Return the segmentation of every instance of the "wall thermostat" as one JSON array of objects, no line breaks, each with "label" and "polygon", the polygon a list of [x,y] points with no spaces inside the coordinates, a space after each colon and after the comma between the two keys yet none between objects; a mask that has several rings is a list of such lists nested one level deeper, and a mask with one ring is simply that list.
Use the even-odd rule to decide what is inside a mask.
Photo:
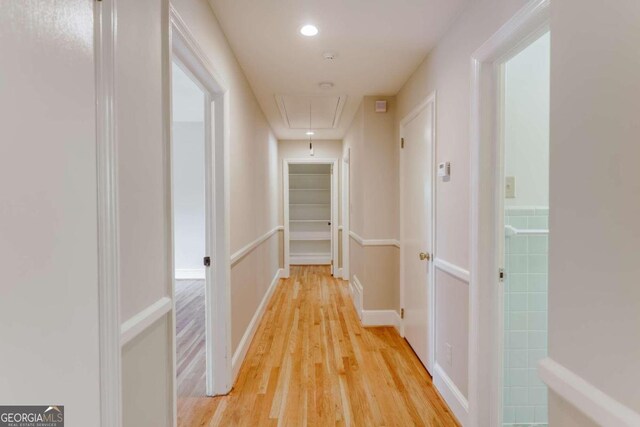
[{"label": "wall thermostat", "polygon": [[449,178],[450,176],[450,162],[443,162],[438,164],[438,177],[445,178]]}]

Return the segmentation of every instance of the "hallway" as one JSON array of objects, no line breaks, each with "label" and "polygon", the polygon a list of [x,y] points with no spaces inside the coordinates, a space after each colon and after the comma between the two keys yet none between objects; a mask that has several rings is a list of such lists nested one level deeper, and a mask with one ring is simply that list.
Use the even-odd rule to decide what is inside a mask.
[{"label": "hallway", "polygon": [[255,425],[280,424],[297,426],[310,425],[398,425],[454,426],[458,425],[432,385],[430,377],[408,345],[392,327],[363,328],[352,305],[346,282],[331,278],[328,266],[297,266],[291,268],[291,278],[280,280],[250,348],[234,388],[229,396],[216,398],[196,397],[179,398],[179,426],[214,425]]}]

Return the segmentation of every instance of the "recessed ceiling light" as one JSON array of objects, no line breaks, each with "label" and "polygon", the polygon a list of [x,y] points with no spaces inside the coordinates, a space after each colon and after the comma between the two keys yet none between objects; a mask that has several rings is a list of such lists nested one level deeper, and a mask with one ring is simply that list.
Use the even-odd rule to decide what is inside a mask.
[{"label": "recessed ceiling light", "polygon": [[313,131],[308,131],[307,130],[306,135],[311,136],[315,134]]},{"label": "recessed ceiling light", "polygon": [[335,85],[331,82],[322,82],[318,84],[319,87],[324,90],[332,89],[334,86]]},{"label": "recessed ceiling light", "polygon": [[301,27],[300,32],[302,35],[310,37],[318,34],[318,28],[313,25],[308,24]]}]

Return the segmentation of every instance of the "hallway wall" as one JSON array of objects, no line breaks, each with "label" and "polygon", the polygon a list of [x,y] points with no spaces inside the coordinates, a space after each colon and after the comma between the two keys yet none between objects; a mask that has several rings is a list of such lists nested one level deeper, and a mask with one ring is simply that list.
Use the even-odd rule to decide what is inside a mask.
[{"label": "hallway wall", "polygon": [[[638,42],[640,34],[640,1],[622,0],[605,3],[599,0],[565,0],[551,2],[551,54],[550,201],[549,350],[549,357],[629,408],[640,414],[640,343],[638,327],[640,323],[640,265],[637,260],[640,240],[640,167],[639,121],[640,101]],[[596,425],[564,400],[552,393],[550,397],[550,425],[567,427]]]},{"label": "hallway wall", "polygon": [[[344,139],[344,152],[350,151],[350,230],[364,239],[386,239],[397,240],[399,231],[398,222],[398,170],[399,156],[395,147],[399,141],[394,135],[394,125],[396,118],[396,98],[384,96],[365,96]],[[350,240],[350,281],[355,275],[363,288],[363,310],[394,310],[399,312],[399,247],[392,244],[376,246],[363,246],[353,236]],[[387,113],[375,113],[375,100],[387,100]]]},{"label": "hallway wall", "polygon": [[98,248],[96,109],[96,91],[93,24],[94,4],[83,0],[70,0],[62,2],[25,2],[21,0],[0,1],[0,54],[2,61],[0,72],[0,114],[2,125],[0,148],[0,264],[3,268],[0,283],[0,401],[2,405],[65,404],[67,425],[98,425],[100,418]]},{"label": "hallway wall", "polygon": [[[210,6],[206,0],[175,0],[172,4],[189,28],[228,89],[230,97],[230,142],[231,251],[232,255],[278,226],[277,141],[257,102],[250,86]],[[274,233],[253,251],[232,265],[231,279],[232,319],[232,350],[236,350],[256,310],[278,270],[279,254],[279,233]]]},{"label": "hallway wall", "polygon": [[[401,89],[397,96],[398,106],[396,132],[399,138],[399,122],[417,105],[433,92],[437,90],[436,109],[436,163],[451,161],[451,179],[445,182],[438,178],[436,182],[436,246],[434,252],[435,258],[451,263],[464,271],[469,271],[470,179],[469,175],[470,157],[469,137],[470,75],[470,55],[499,29],[501,25],[525,4],[524,0],[480,0],[472,3],[459,17]],[[451,407],[456,409],[459,418],[466,418],[464,407],[468,396],[469,288],[468,282],[436,268],[435,290],[436,294],[436,363],[464,398],[455,400],[455,390],[443,390],[443,395]],[[446,344],[452,345],[452,364],[446,363]],[[439,373],[434,379],[439,387],[447,387]],[[483,419],[488,419],[488,408],[481,408]]]},{"label": "hallway wall", "polygon": [[[119,2],[117,8],[116,91],[115,113],[117,122],[119,238],[120,298],[120,318],[121,324],[131,319],[165,297],[170,297],[173,272],[171,266],[171,236],[169,150],[169,75],[168,0],[141,0],[133,2]],[[171,425],[172,374],[171,363],[172,316],[170,311],[122,347],[122,407],[124,427],[151,425],[161,427]]]},{"label": "hallway wall", "polygon": [[[165,138],[168,134],[169,57],[168,30],[169,2],[165,0],[143,0],[119,4],[118,94],[120,198],[121,226],[121,301],[122,321],[126,320],[170,293],[171,280],[169,244],[171,238],[168,170]],[[277,226],[277,142],[206,0],[179,0],[172,3],[191,31],[229,92],[230,166],[230,244],[231,254],[256,241]],[[173,327],[169,313],[131,341],[123,348],[123,397],[124,426],[171,426],[173,380],[171,367]],[[278,233],[272,235],[247,254],[233,262],[231,274],[231,337],[232,353],[237,350],[264,295],[278,273]]]}]

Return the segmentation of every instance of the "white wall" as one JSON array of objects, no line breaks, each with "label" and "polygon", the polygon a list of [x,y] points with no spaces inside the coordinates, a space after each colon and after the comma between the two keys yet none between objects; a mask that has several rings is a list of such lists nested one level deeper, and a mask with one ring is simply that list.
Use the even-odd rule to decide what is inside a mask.
[{"label": "white wall", "polygon": [[199,273],[204,278],[203,258],[205,254],[205,187],[204,142],[204,122],[173,122],[173,169],[174,179],[173,183],[174,197],[174,242],[176,279],[191,274]]},{"label": "white wall", "polygon": [[[596,0],[563,0],[552,3],[550,156],[550,214],[549,353],[550,357],[629,408],[640,413],[640,341],[639,337],[640,313],[640,264],[637,259],[640,242],[640,172],[638,165],[640,154],[638,113],[640,109],[640,62],[638,54],[640,1],[622,0],[604,3]],[[576,410],[553,394],[550,400],[550,426],[584,425]]]},{"label": "white wall", "polygon": [[[229,97],[230,161],[230,216],[231,250],[232,254],[254,241],[278,225],[278,190],[277,141],[257,102],[249,84],[230,47],[209,4],[204,0],[177,0],[171,3],[191,31],[228,91]],[[231,266],[232,348],[236,350],[256,310],[278,270],[279,254],[279,235],[275,233],[250,253]]]},{"label": "white wall", "polygon": [[[399,157],[395,147],[399,145],[394,135],[397,107],[396,98],[385,96],[365,96],[355,115],[344,140],[344,151],[350,150],[350,229],[364,239],[398,239],[398,167]],[[365,310],[399,310],[399,248],[393,245],[377,246],[361,246],[356,239],[350,238],[350,280],[356,275],[363,288],[363,305]],[[375,113],[375,100],[387,100],[387,113]]]},{"label": "white wall", "polygon": [[[436,183],[436,239],[435,256],[464,270],[469,270],[470,179],[469,174],[470,149],[469,145],[470,67],[470,57],[475,50],[499,29],[501,25],[525,4],[525,0],[479,0],[472,3],[459,17],[405,84],[397,96],[398,106],[397,118],[398,122],[431,93],[437,90],[436,123],[436,162],[451,161],[451,179],[446,182],[438,179]],[[437,297],[436,318],[436,361],[466,399],[468,389],[469,289],[467,282],[442,271],[437,271],[435,285]],[[447,364],[443,348],[448,342],[453,348],[452,365]],[[486,418],[488,408],[482,408],[482,416]],[[458,402],[448,401],[451,406]],[[400,128],[396,124],[397,136]]]},{"label": "white wall", "polygon": [[[117,6],[116,75],[116,98],[115,111],[117,126],[119,220],[120,234],[120,307],[121,323],[126,321],[164,297],[170,296],[172,273],[170,206],[169,140],[170,122],[169,86],[170,64],[168,54],[168,0],[140,0],[133,2],[119,2]],[[172,359],[170,339],[174,329],[168,312],[165,316],[126,345],[122,351],[123,423],[125,427],[151,424],[159,427],[171,425],[172,372],[169,368]],[[140,360],[144,360],[144,367],[140,367]]]},{"label": "white wall", "polygon": [[172,76],[173,84],[172,95],[173,113],[172,142],[173,152],[172,157],[174,220],[174,266],[177,278],[205,278],[203,259],[206,254],[205,235],[205,162],[204,93],[174,62]]},{"label": "white wall", "polygon": [[0,2],[0,55],[3,59],[0,69],[0,114],[2,125],[0,148],[0,263],[3,272],[0,287],[0,367],[0,401],[3,405],[56,403],[65,405],[67,426],[98,426],[100,417],[99,374],[97,253],[96,128],[93,3],[82,0],[37,3],[11,0]]},{"label": "white wall", "polygon": [[505,92],[504,116],[505,124],[505,176],[515,177],[516,198],[505,198],[505,206],[547,207],[549,188],[549,100],[550,34],[547,33],[505,64],[504,88]]}]

